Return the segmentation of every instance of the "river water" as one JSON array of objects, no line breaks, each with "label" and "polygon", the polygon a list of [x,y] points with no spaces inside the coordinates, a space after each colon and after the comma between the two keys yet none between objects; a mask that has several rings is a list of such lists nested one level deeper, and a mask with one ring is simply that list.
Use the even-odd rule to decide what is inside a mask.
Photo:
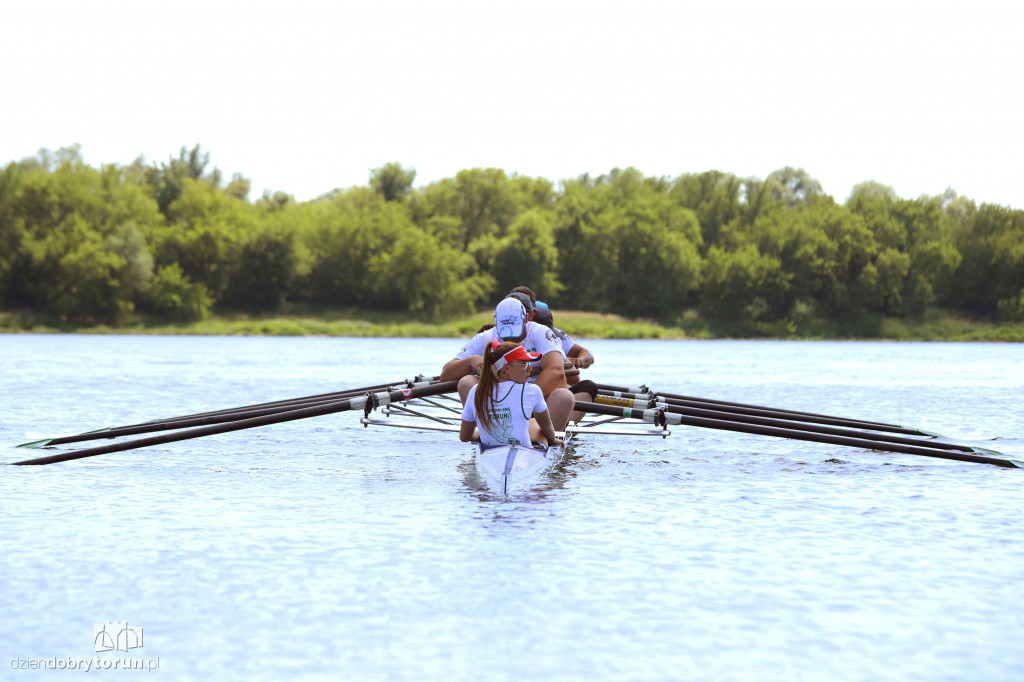
[{"label": "river water", "polygon": [[[138,659],[166,679],[520,680],[1024,680],[1024,471],[679,426],[667,440],[587,436],[569,461],[526,494],[500,499],[473,482],[473,451],[445,435],[361,427],[354,412],[46,466],[0,468],[3,540],[0,562],[0,653],[4,679],[72,674],[46,665]],[[457,340],[0,335],[0,451],[4,463],[53,452],[7,448],[28,439],[436,374],[462,343]],[[608,384],[644,384],[665,391],[916,426],[1024,458],[1024,345],[827,342],[583,341],[598,359],[586,376]],[[144,633],[143,647],[95,654],[95,626],[124,621]],[[90,674],[129,676],[142,673],[91,670]]]}]

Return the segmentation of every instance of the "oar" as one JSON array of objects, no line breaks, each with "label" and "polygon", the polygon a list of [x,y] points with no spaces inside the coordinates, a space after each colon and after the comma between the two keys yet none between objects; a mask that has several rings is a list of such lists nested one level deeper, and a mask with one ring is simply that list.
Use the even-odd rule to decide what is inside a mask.
[{"label": "oar", "polygon": [[875,422],[824,416],[792,411],[735,406],[725,404],[670,398],[660,394],[655,394],[655,400],[662,403],[675,406],[705,409],[727,414],[759,416],[786,420],[846,427],[918,436],[939,437],[935,434],[905,427]]},{"label": "oar", "polygon": [[751,416],[731,412],[680,406],[669,403],[660,402],[661,398],[651,400],[615,398],[599,395],[595,399],[596,403],[642,410],[661,407],[670,413],[782,428],[821,434],[868,439],[885,442],[912,445],[923,445],[932,448],[968,452],[991,452],[969,446],[897,436],[886,435],[882,433],[873,433],[767,417]]},{"label": "oar", "polygon": [[716,410],[741,414],[747,414],[818,423],[921,436],[942,437],[938,434],[894,424],[862,420],[858,420],[827,415],[725,401],[690,397],[656,391],[649,389],[642,391],[629,391],[622,387],[610,386],[598,384],[599,391],[607,395],[626,398],[655,398],[660,401],[672,404]]},{"label": "oar", "polygon": [[364,408],[368,403],[373,407],[411,399],[451,392],[457,389],[457,380],[425,386],[388,392],[372,393],[361,397],[331,402],[321,405],[240,420],[221,425],[211,426],[92,448],[11,463],[15,465],[44,465],[138,448],[185,440],[233,431]]},{"label": "oar", "polygon": [[664,425],[685,425],[807,441],[926,456],[945,459],[989,464],[1010,468],[1024,468],[1024,461],[1008,459],[1001,453],[989,450],[974,449],[989,455],[954,452],[928,447],[883,442],[876,439],[860,438],[810,433],[805,431],[740,423],[726,420],[686,416],[670,412],[662,408],[648,408],[643,410],[577,401],[574,409],[588,412],[626,418],[640,419],[646,423],[656,423]]},{"label": "oar", "polygon": [[438,382],[438,378],[429,379],[421,377],[414,382],[405,379],[389,383],[349,389],[323,394],[275,401],[234,408],[227,408],[210,412],[205,412],[158,420],[150,423],[196,418],[238,411],[252,410],[270,407],[285,407],[306,402],[319,402],[325,400],[344,398],[365,393],[390,389],[398,386],[413,387]]},{"label": "oar", "polygon": [[361,395],[383,389],[391,389],[404,384],[408,388],[431,384],[430,380],[415,383],[403,380],[397,382],[347,390],[332,393],[258,404],[245,407],[231,408],[116,427],[108,427],[73,435],[38,440],[20,444],[15,447],[28,448],[42,448],[48,446],[130,435],[219,423],[280,412]]},{"label": "oar", "polygon": [[228,421],[262,413],[267,414],[275,412],[281,412],[362,395],[383,390],[395,390],[401,387],[408,388],[431,385],[432,381],[409,383],[400,382],[338,392],[324,396],[315,396],[278,402],[263,406],[233,408],[189,417],[180,417],[134,425],[132,427],[143,427],[157,425],[164,426],[169,429],[176,428],[183,428],[198,419],[219,419],[223,421]]}]

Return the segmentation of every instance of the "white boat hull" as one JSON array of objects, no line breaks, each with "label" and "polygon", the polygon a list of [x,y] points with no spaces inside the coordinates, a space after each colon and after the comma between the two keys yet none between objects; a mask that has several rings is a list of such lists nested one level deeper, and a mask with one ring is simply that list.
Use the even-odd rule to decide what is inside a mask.
[{"label": "white boat hull", "polygon": [[551,447],[544,449],[529,448],[516,445],[504,445],[488,446],[477,443],[476,464],[478,473],[492,490],[508,495],[527,489],[536,483],[539,478],[560,460],[564,451],[562,447]]}]

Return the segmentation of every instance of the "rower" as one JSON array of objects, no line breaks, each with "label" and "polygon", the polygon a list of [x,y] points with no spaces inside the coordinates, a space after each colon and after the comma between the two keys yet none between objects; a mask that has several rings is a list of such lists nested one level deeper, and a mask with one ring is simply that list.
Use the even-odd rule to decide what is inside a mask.
[{"label": "rower", "polygon": [[514,444],[529,447],[536,445],[542,447],[562,445],[562,440],[557,437],[541,388],[528,382],[532,362],[541,358],[540,354],[527,352],[520,343],[510,341],[500,342],[496,340],[484,348],[483,365],[479,383],[470,389],[462,415],[460,441],[480,440],[484,445],[497,445]]},{"label": "rower", "polygon": [[[549,328],[556,334],[559,339],[566,357],[573,367],[587,369],[594,363],[594,356],[589,350],[576,343],[568,334],[553,326],[553,315],[547,305],[536,300],[535,293],[528,286],[517,286],[511,290],[509,296],[529,297],[530,306],[533,310],[532,320]],[[571,392],[581,400],[593,402],[597,394],[597,385],[591,380],[582,380],[577,376],[567,377],[567,381]],[[574,411],[570,417],[572,421],[578,422],[585,413]]]},{"label": "rower", "polygon": [[[511,290],[509,296],[517,296],[522,301],[524,296],[529,298],[529,306],[524,302],[526,308],[533,311],[533,315],[530,319],[553,330],[560,340],[567,359],[575,368],[588,368],[594,363],[594,356],[589,350],[575,343],[571,336],[559,329],[553,326],[553,316],[547,304],[537,301],[534,292],[527,286],[518,286]],[[580,380],[577,376],[568,380],[570,384],[574,384]]]},{"label": "rower", "polygon": [[496,340],[501,341],[511,340],[522,344],[527,351],[539,354],[539,361],[532,361],[533,366],[540,366],[540,374],[529,380],[541,389],[551,412],[551,420],[557,430],[564,430],[575,403],[575,398],[568,388],[564,370],[565,358],[560,344],[553,331],[531,321],[532,308],[529,314],[518,297],[503,299],[495,309],[495,327],[479,333],[467,342],[454,358],[444,365],[440,375],[440,381],[450,381],[459,379],[458,389],[460,397],[465,405],[470,389],[478,383],[477,377],[471,376],[471,372],[482,373],[484,361],[484,348]]},{"label": "rower", "polygon": [[[559,338],[568,361],[576,368],[586,368],[593,364],[594,360],[593,356],[589,350],[575,343],[571,336],[553,326],[553,316],[549,309],[537,307],[534,313],[534,321],[553,330]],[[588,402],[594,402],[598,392],[597,385],[592,380],[580,380],[578,376],[567,377],[570,390],[576,399]],[[579,411],[573,411],[570,416],[571,421],[578,422],[584,417],[585,412]]]},{"label": "rower", "polygon": [[[534,311],[533,321],[553,330],[561,343],[567,362],[571,363],[574,368],[589,368],[594,362],[594,356],[589,350],[576,343],[571,336],[553,325],[553,315],[549,309],[537,307]],[[573,384],[580,380],[577,375],[569,379],[569,383]]]}]

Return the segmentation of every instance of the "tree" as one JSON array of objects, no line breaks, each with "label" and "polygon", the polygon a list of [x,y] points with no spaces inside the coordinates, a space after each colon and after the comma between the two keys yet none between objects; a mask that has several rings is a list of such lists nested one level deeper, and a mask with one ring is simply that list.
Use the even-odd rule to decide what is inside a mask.
[{"label": "tree", "polygon": [[177,263],[191,282],[203,284],[216,302],[223,298],[241,246],[257,224],[257,213],[249,203],[230,196],[205,181],[187,177],[182,181],[180,195],[166,207],[167,224],[158,229],[154,236],[156,265],[161,266]]},{"label": "tree", "polygon": [[392,162],[371,171],[370,178],[370,185],[375,191],[383,196],[386,201],[394,201],[404,199],[410,192],[417,172],[412,168],[403,168],[398,162]]},{"label": "tree", "polygon": [[719,235],[723,226],[740,218],[742,211],[740,198],[741,194],[742,181],[734,175],[713,170],[704,173],[680,175],[673,183],[670,194],[680,205],[693,211],[700,223],[703,245],[702,252],[706,253],[711,246],[719,243]]},{"label": "tree", "polygon": [[773,199],[782,202],[790,208],[795,208],[799,205],[810,203],[823,194],[821,184],[810,176],[804,169],[797,169],[788,166],[770,173],[764,184]]},{"label": "tree", "polygon": [[955,276],[960,288],[950,295],[957,304],[975,312],[987,314],[997,313],[1009,319],[1018,319],[1019,303],[1024,292],[1024,211],[990,204],[981,204],[964,223],[958,226],[955,238],[957,247],[963,257]]},{"label": "tree", "polygon": [[548,297],[556,297],[563,288],[557,279],[558,261],[558,252],[555,246],[553,218],[549,211],[533,209],[522,213],[510,227],[507,235],[494,245],[494,263],[490,271],[496,282],[499,296],[517,286],[526,285]]},{"label": "tree", "polygon": [[437,234],[449,245],[466,251],[474,240],[484,237],[503,238],[522,207],[520,203],[521,196],[516,186],[501,169],[477,169],[461,170],[454,179],[445,179],[425,187],[413,208],[413,219],[422,226],[436,216],[449,216],[457,219],[457,223],[446,223],[456,229],[451,234]]},{"label": "tree", "polygon": [[19,235],[13,254],[7,260],[8,299],[54,315],[114,323],[121,322],[133,308],[136,299],[152,275],[152,262],[146,245],[146,235],[160,219],[155,204],[139,186],[128,180],[119,166],[105,166],[99,171],[88,166],[67,153],[59,166],[50,171],[43,162],[5,181],[4,213]]},{"label": "tree", "polygon": [[734,251],[727,251],[715,245],[708,252],[702,267],[702,276],[700,308],[703,315],[710,319],[738,320],[748,317],[750,311],[760,300],[770,319],[777,319],[782,311],[770,304],[785,298],[792,275],[783,272],[780,258],[761,254],[753,243],[748,243]]},{"label": "tree", "polygon": [[634,316],[670,317],[686,304],[699,283],[701,231],[693,212],[681,206],[668,195],[669,183],[662,179],[648,178],[631,168],[623,170],[617,169],[595,181],[586,176],[564,184],[563,194],[557,205],[558,225],[555,233],[562,266],[558,276],[566,288],[564,297],[569,305]]},{"label": "tree", "polygon": [[229,275],[224,297],[224,303],[247,309],[272,311],[280,308],[296,279],[298,262],[294,233],[262,227],[245,237]]},{"label": "tree", "polygon": [[176,263],[160,268],[147,287],[143,307],[150,312],[180,322],[187,322],[205,319],[209,314],[212,300],[203,284],[192,283]]},{"label": "tree", "polygon": [[181,147],[178,159],[170,158],[168,162],[159,166],[153,165],[146,170],[145,178],[151,189],[161,212],[167,214],[170,205],[181,197],[186,179],[197,180],[205,178],[211,186],[218,187],[220,179],[220,171],[216,168],[208,174],[204,174],[209,163],[210,154],[201,152],[199,144],[190,150]]},{"label": "tree", "polygon": [[382,195],[366,188],[357,188],[340,194],[333,201],[313,203],[306,221],[310,226],[306,237],[310,266],[305,288],[311,300],[333,304],[444,315],[468,312],[493,289],[494,279],[478,271],[472,257],[441,242],[428,232],[410,222],[410,208],[403,202],[387,202]]},{"label": "tree", "polygon": [[935,300],[935,290],[953,274],[961,258],[952,242],[952,220],[944,208],[945,199],[924,197],[916,200],[903,200],[891,188],[874,182],[857,184],[846,203],[846,207],[862,218],[880,246],[875,265],[878,272],[881,300],[878,311],[899,316],[923,314],[926,306]]},{"label": "tree", "polygon": [[15,294],[14,277],[24,232],[24,225],[18,214],[17,201],[23,180],[24,172],[20,164],[11,162],[0,173],[0,306],[16,305],[23,302],[16,300]]}]

